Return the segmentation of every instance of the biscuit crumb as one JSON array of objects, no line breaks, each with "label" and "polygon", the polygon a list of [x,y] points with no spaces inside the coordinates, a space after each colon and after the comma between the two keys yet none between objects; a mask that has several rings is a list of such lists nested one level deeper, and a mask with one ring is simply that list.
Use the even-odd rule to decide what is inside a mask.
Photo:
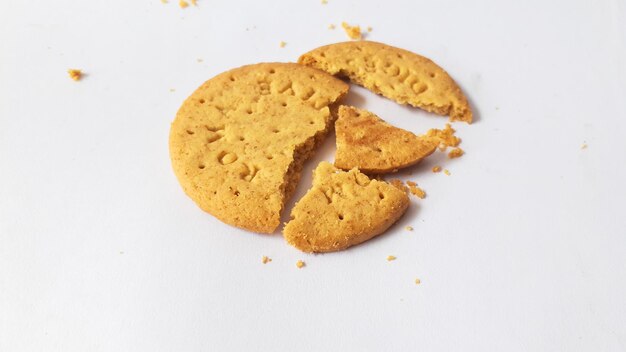
[{"label": "biscuit crumb", "polygon": [[163,4],[167,4],[167,0],[161,0],[162,5]]},{"label": "biscuit crumb", "polygon": [[327,0],[321,0],[321,4],[325,5],[326,4],[328,3]]},{"label": "biscuit crumb", "polygon": [[370,26],[368,26],[367,29],[368,32],[372,32],[373,28]]},{"label": "biscuit crumb", "polygon": [[346,22],[342,22],[342,26],[349,37],[349,38],[354,40],[358,40],[362,39],[361,31],[360,26],[351,26],[347,23]]},{"label": "biscuit crumb", "polygon": [[437,173],[441,171],[442,170],[441,166],[435,166],[432,168],[432,172],[435,173]]},{"label": "biscuit crumb", "polygon": [[418,285],[421,283],[421,280],[418,278],[415,279],[415,284]]},{"label": "biscuit crumb", "polygon": [[68,69],[68,73],[71,79],[75,81],[79,81],[82,77],[82,71],[79,69]]},{"label": "biscuit crumb", "polygon": [[197,6],[197,0],[190,0],[190,1],[193,6]]},{"label": "biscuit crumb", "polygon": [[170,88],[169,91],[171,92],[175,92],[175,89],[174,88]]},{"label": "biscuit crumb", "polygon": [[199,63],[202,63],[203,61],[203,59],[202,58],[198,58],[196,61]]},{"label": "biscuit crumb", "polygon": [[408,181],[406,182],[409,187],[410,192],[414,195],[421,199],[424,199],[426,196],[426,194],[424,190],[419,187],[416,186],[418,185],[414,182],[412,181]]},{"label": "biscuit crumb", "polygon": [[589,146],[585,143],[584,142],[581,146],[581,149],[587,149],[588,147]]},{"label": "biscuit crumb", "polygon": [[301,269],[302,268],[306,265],[305,262],[301,261],[303,260],[298,260],[296,264],[297,268]]},{"label": "biscuit crumb", "polygon": [[282,40],[279,44],[280,47],[283,48],[285,47],[287,43],[283,41]]},{"label": "biscuit crumb", "polygon": [[393,179],[389,181],[389,183],[398,189],[407,193],[409,192],[409,189],[404,185],[403,181],[402,181],[398,179]]},{"label": "biscuit crumb", "polygon": [[272,259],[266,256],[263,256],[262,258],[262,262],[263,264],[267,264],[267,263],[272,261]]},{"label": "biscuit crumb", "polygon": [[334,24],[330,24],[328,27],[328,29],[333,30],[335,29],[335,25]]},{"label": "biscuit crumb", "polygon": [[442,172],[448,176],[452,175],[451,174],[449,170],[446,169]]},{"label": "biscuit crumb", "polygon": [[457,158],[463,155],[464,153],[464,151],[460,148],[456,147],[458,148],[455,148],[448,153],[448,158]]},{"label": "biscuit crumb", "polygon": [[409,226],[407,226],[406,225],[405,230],[409,231],[413,231],[413,227]]},{"label": "biscuit crumb", "polygon": [[392,255],[388,255],[386,259],[388,260],[386,261],[392,261],[396,260],[396,257]]},{"label": "biscuit crumb", "polygon": [[183,9],[189,6],[189,3],[184,0],[179,0],[179,7]]},{"label": "biscuit crumb", "polygon": [[443,130],[437,129],[430,129],[426,134],[426,136],[431,138],[434,140],[439,142],[439,150],[444,151],[449,147],[457,147],[462,140],[454,135],[456,131],[452,128],[450,124],[446,124],[445,128]]}]

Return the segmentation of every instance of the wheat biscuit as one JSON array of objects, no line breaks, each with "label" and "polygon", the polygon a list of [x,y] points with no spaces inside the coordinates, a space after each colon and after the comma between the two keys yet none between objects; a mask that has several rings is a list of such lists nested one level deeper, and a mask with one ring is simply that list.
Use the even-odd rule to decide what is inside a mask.
[{"label": "wheat biscuit", "polygon": [[405,50],[380,43],[368,41],[338,43],[320,47],[302,55],[299,59],[300,63],[326,71],[334,75],[346,76],[352,81],[376,93],[380,94],[401,104],[408,104],[441,115],[449,115],[452,120],[458,120],[472,123],[472,113],[467,100],[459,87],[446,71],[429,59]]},{"label": "wheat biscuit", "polygon": [[409,204],[409,199],[406,193],[383,181],[372,180],[356,169],[345,172],[338,169],[327,162],[321,162],[314,172],[313,186],[296,204],[291,213],[291,219],[284,228],[283,234],[288,243],[305,252],[328,252],[342,250],[370,239],[382,233],[403,215]]},{"label": "wheat biscuit", "polygon": [[272,233],[280,223],[280,214],[285,202],[293,192],[300,176],[302,164],[313,152],[316,145],[324,138],[333,120],[328,105],[344,96],[349,89],[347,84],[319,70],[293,63],[266,63],[240,67],[218,75],[203,84],[181,106],[171,127],[169,146],[174,171],[185,192],[204,210],[226,223],[257,232]]},{"label": "wheat biscuit", "polygon": [[337,151],[336,155],[335,166],[345,170],[357,168],[366,173],[382,173],[391,172],[417,163],[434,152],[439,144],[435,139],[424,136],[418,136],[408,131],[390,125],[371,112],[353,107],[341,105],[338,110],[338,117],[335,123]]}]

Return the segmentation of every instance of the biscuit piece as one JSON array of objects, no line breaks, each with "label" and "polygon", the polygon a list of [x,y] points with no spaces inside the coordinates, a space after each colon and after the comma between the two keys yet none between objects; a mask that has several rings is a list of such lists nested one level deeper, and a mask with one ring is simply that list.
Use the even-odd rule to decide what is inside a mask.
[{"label": "biscuit piece", "polygon": [[237,68],[214,77],[203,84],[181,106],[171,127],[169,147],[174,171],[185,192],[203,209],[226,223],[257,232],[272,233],[280,223],[280,214],[284,204],[294,190],[304,161],[312,154],[317,144],[325,137],[333,121],[328,105],[344,96],[349,89],[347,84],[319,70],[292,63],[264,63]]},{"label": "biscuit piece", "polygon": [[83,74],[81,70],[77,69],[68,69],[68,74],[71,79],[75,81],[79,81],[82,78]]},{"label": "biscuit piece", "polygon": [[350,106],[340,106],[338,112],[338,118],[335,124],[337,148],[335,166],[347,170],[357,167],[364,173],[385,173],[413,165],[417,163],[434,152],[439,144],[437,140],[426,136],[418,136],[408,131],[392,126],[381,119],[373,113]]},{"label": "biscuit piece", "polygon": [[321,69],[335,75],[347,76],[350,80],[376,93],[380,94],[401,104],[407,104],[441,115],[449,115],[451,119],[472,123],[472,113],[466,98],[459,87],[446,71],[427,58],[408,51],[383,44],[369,41],[357,41],[332,44],[315,49],[301,56],[298,61],[303,64]]},{"label": "biscuit piece", "polygon": [[288,243],[305,252],[328,252],[342,250],[370,239],[382,233],[403,215],[409,204],[409,199],[406,193],[383,181],[371,180],[356,169],[345,172],[337,169],[327,162],[321,162],[314,172],[313,186],[295,206],[291,213],[291,219],[286,225],[283,231],[284,236]]},{"label": "biscuit piece", "polygon": [[362,36],[360,26],[351,26],[347,23],[346,22],[342,22],[342,26],[344,30],[350,39],[357,40],[361,40]]}]

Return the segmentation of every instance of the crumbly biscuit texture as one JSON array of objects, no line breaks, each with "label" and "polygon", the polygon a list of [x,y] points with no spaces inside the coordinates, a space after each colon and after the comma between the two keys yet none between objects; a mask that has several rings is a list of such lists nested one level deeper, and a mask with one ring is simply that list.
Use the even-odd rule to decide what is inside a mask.
[{"label": "crumbly biscuit texture", "polygon": [[409,204],[408,194],[385,182],[370,179],[356,169],[347,172],[339,170],[327,162],[321,162],[314,172],[313,186],[296,205],[291,212],[291,219],[286,225],[283,231],[284,236],[288,243],[305,252],[329,252],[341,250],[368,240],[382,233],[403,215]]},{"label": "crumbly biscuit texture", "polygon": [[317,69],[289,63],[265,63],[240,67],[223,73],[204,83],[181,106],[170,129],[170,154],[175,173],[185,192],[203,209],[226,223],[257,232],[272,233],[280,223],[280,214],[285,202],[293,192],[300,177],[302,164],[313,152],[315,147],[325,136],[331,126],[332,118],[328,105],[343,97],[348,91],[347,84]]},{"label": "crumbly biscuit texture", "polygon": [[352,81],[401,104],[408,104],[441,115],[449,115],[451,119],[472,123],[472,112],[466,98],[459,87],[446,71],[429,59],[405,50],[380,43],[368,41],[356,41],[332,44],[315,49],[301,56],[298,62],[321,69],[335,75],[346,76]]},{"label": "crumbly biscuit texture", "polygon": [[338,110],[338,118],[335,124],[337,148],[335,166],[347,170],[357,167],[364,173],[384,173],[394,171],[417,163],[434,152],[439,144],[437,140],[424,136],[418,136],[408,131],[392,126],[381,119],[373,113],[350,106],[340,106]]}]

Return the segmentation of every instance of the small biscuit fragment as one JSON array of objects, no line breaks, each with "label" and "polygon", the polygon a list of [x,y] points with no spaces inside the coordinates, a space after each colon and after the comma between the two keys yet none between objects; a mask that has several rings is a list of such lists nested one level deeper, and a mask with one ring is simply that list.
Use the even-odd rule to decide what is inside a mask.
[{"label": "small biscuit fragment", "polygon": [[455,148],[448,153],[448,158],[457,158],[463,155],[464,153],[464,151],[460,148]]},{"label": "small biscuit fragment", "polygon": [[338,112],[338,118],[335,124],[337,148],[335,166],[345,170],[357,168],[366,173],[382,173],[393,172],[417,163],[434,152],[439,144],[438,140],[425,136],[418,136],[408,131],[390,125],[371,112],[348,106],[340,106]]},{"label": "small biscuit fragment", "polygon": [[466,98],[459,87],[446,71],[429,59],[406,50],[371,41],[354,41],[338,43],[320,47],[302,55],[299,59],[299,63],[318,68],[335,75],[347,76],[351,81],[401,104],[408,104],[441,115],[449,115],[451,119],[472,123],[472,112]]},{"label": "small biscuit fragment", "polygon": [[407,181],[406,183],[408,186],[411,193],[421,199],[424,199],[426,196],[426,194],[424,190],[417,186],[417,183],[416,183],[412,181]]},{"label": "small biscuit fragment", "polygon": [[[443,152],[447,150],[448,147],[457,147],[461,143],[461,139],[454,135],[456,131],[449,125],[451,124],[446,124],[445,129],[431,129],[427,131],[426,136],[436,141],[440,144],[438,146],[439,150]],[[462,156],[463,151],[459,149]],[[455,152],[452,154],[459,153],[460,152]]]},{"label": "small biscuit fragment", "polygon": [[397,259],[395,256],[391,255],[390,255],[386,257],[387,261],[393,261]]},{"label": "small biscuit fragment", "polygon": [[303,260],[298,260],[296,263],[296,267],[300,269],[304,267],[305,266],[306,266],[305,262],[301,261]]},{"label": "small biscuit fragment", "polygon": [[328,105],[344,96],[349,89],[346,83],[319,70],[293,63],[261,63],[237,68],[223,73],[207,81],[185,100],[171,126],[169,144],[173,169],[184,191],[201,208],[226,223],[256,232],[272,233],[280,223],[280,214],[287,199],[292,195],[299,178],[303,162],[314,153],[316,146],[325,138],[333,120]]},{"label": "small biscuit fragment", "polygon": [[406,193],[383,181],[372,180],[355,169],[345,172],[333,167],[329,162],[321,162],[314,172],[313,186],[295,206],[291,213],[291,219],[284,228],[283,234],[288,243],[305,252],[329,252],[341,250],[368,240],[382,233],[402,216],[410,203]]},{"label": "small biscuit fragment", "polygon": [[362,37],[360,26],[351,26],[345,22],[342,22],[342,26],[349,38],[353,40],[360,40]]},{"label": "small biscuit fragment", "polygon": [[79,81],[82,77],[82,71],[78,69],[69,69],[68,72],[69,77],[73,80],[75,81]]},{"label": "small biscuit fragment", "polygon": [[406,186],[402,180],[397,179],[393,179],[389,181],[389,183],[398,189],[406,193],[410,192],[409,191],[408,187]]}]

